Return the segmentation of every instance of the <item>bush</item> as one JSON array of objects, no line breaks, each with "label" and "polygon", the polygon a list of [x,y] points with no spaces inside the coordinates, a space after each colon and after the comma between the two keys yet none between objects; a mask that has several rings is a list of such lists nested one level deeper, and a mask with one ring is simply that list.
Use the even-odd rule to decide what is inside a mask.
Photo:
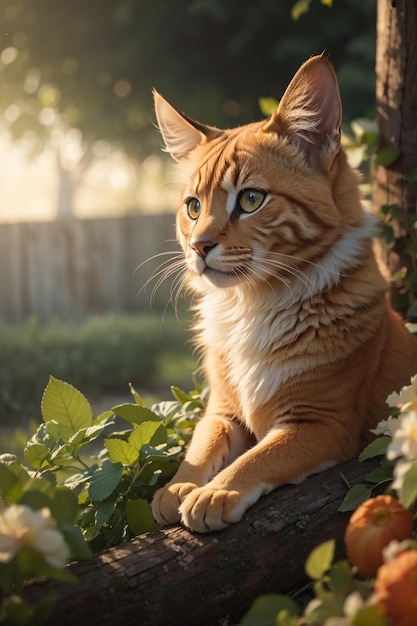
[{"label": "bush", "polygon": [[186,330],[174,317],[165,315],[162,321],[160,316],[150,315],[109,314],[102,316],[93,316],[79,323],[55,321],[43,326],[36,318],[29,318],[23,324],[12,325],[0,320],[0,415],[3,423],[17,417],[38,417],[41,395],[50,375],[67,381],[84,392],[90,394],[111,393],[126,389],[130,381],[142,390],[160,381],[165,384],[164,373],[170,361],[174,361],[177,380],[170,380],[175,384],[182,384],[185,375],[189,376],[193,367],[191,348],[188,344]]}]

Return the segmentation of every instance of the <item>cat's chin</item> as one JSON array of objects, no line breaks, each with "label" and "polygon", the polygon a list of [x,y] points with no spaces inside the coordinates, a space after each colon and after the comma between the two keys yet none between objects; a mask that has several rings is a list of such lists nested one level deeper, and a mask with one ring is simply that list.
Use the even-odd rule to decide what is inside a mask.
[{"label": "cat's chin", "polygon": [[216,287],[223,288],[232,287],[242,283],[246,278],[244,274],[239,272],[234,273],[230,273],[224,272],[207,267],[206,267],[201,275],[205,282],[211,285]]}]

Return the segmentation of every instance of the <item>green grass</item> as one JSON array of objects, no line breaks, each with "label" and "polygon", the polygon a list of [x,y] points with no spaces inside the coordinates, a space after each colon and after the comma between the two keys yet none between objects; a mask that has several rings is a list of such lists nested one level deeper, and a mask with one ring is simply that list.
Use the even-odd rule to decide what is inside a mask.
[{"label": "green grass", "polygon": [[129,382],[141,393],[149,390],[155,395],[166,385],[168,395],[170,385],[190,386],[195,363],[186,328],[188,322],[180,323],[173,315],[143,314],[110,314],[90,317],[80,322],[64,322],[56,320],[44,325],[34,318],[27,319],[24,323],[15,325],[0,321],[0,424],[5,425],[15,424],[17,420],[23,418],[27,421],[32,418],[39,420],[42,393],[51,375],[72,384],[90,400],[103,394],[124,393],[129,396]]}]

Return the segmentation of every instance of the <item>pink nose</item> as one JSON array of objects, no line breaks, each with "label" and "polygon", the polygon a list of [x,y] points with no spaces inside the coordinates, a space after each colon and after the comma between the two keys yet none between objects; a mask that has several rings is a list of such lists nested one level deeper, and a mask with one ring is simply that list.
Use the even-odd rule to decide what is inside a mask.
[{"label": "pink nose", "polygon": [[214,248],[216,244],[210,241],[204,240],[206,241],[196,241],[191,243],[190,246],[200,257],[204,259],[207,255],[210,250]]}]

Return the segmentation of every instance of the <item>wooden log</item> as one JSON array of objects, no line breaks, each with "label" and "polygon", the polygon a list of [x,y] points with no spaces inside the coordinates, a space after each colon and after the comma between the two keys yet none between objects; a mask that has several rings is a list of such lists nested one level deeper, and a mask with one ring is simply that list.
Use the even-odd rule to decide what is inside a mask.
[{"label": "wooden log", "polygon": [[59,598],[49,624],[56,626],[72,626],[79,624],[106,626],[133,623],[142,626],[208,626],[236,624],[258,596],[269,592],[284,593],[307,582],[303,564],[313,547],[332,537],[337,541],[337,559],[344,556],[343,535],[350,514],[337,512],[347,490],[345,479],[352,485],[361,482],[375,463],[352,461],[337,466],[309,478],[299,485],[282,487],[263,498],[247,512],[242,521],[220,532],[203,535],[192,534],[178,525],[137,537],[128,543],[112,548],[84,563],[74,563],[67,566],[77,579],[77,584],[49,581],[32,583],[27,590],[29,601],[36,602],[47,593],[56,592]]}]

